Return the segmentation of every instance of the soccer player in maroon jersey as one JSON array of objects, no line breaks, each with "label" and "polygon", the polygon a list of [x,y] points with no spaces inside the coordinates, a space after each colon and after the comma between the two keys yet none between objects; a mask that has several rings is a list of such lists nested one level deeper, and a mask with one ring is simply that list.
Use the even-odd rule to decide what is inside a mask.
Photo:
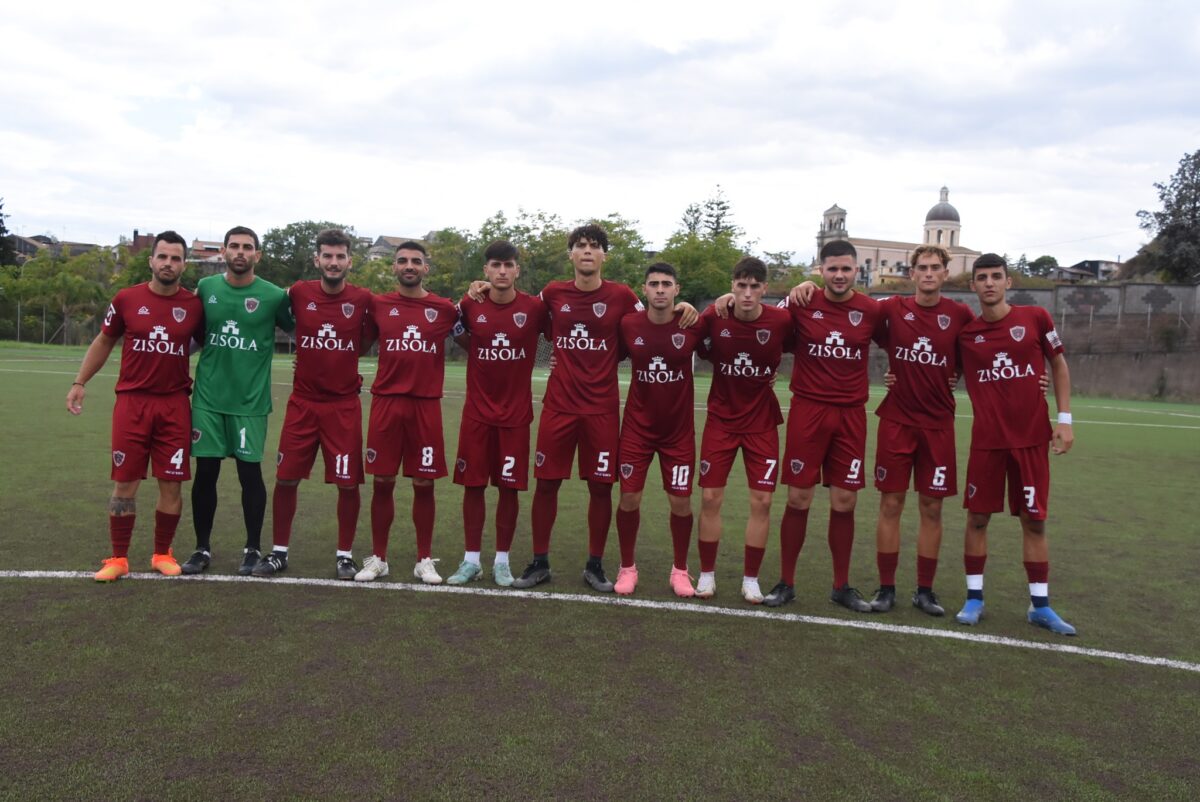
[{"label": "soccer player in maroon jersey", "polygon": [[309,477],[319,444],[325,464],[325,481],[338,487],[337,515],[338,539],[335,561],[335,577],[351,581],[359,569],[351,554],[361,502],[359,485],[363,483],[361,390],[362,378],[358,372],[358,358],[363,349],[371,292],[345,282],[352,265],[350,237],[342,230],[325,229],[316,236],[314,262],[321,278],[297,282],[288,290],[295,322],[296,348],[294,382],[280,438],[273,501],[273,543],[271,551],[252,569],[252,576],[269,577],[286,570],[299,482]]},{"label": "soccer player in maroon jersey", "polygon": [[858,490],[864,486],[866,422],[865,405],[868,395],[868,350],[880,316],[879,303],[854,291],[854,278],[857,272],[857,254],[852,244],[843,239],[826,243],[819,255],[824,288],[806,308],[788,304],[796,338],[784,464],[785,482],[789,485],[788,500],[781,527],[781,580],[764,599],[764,605],[776,607],[794,600],[794,569],[806,535],[808,515],[818,481],[830,487],[830,507],[828,538],[833,564],[833,588],[830,601],[857,612],[869,612],[871,607],[849,583],[849,567],[854,535],[854,514]]},{"label": "soccer player in maroon jersey", "polygon": [[540,293],[547,310],[546,336],[553,344],[556,366],[549,379],[538,428],[535,463],[536,486],[531,513],[534,558],[512,587],[527,588],[550,579],[549,544],[557,509],[557,497],[562,481],[571,475],[571,462],[578,447],[579,476],[587,481],[589,492],[588,516],[589,556],[584,572],[584,581],[599,592],[611,592],[613,588],[601,565],[612,515],[611,490],[615,481],[619,432],[619,395],[617,377],[619,322],[624,315],[642,307],[635,294],[627,286],[602,279],[602,267],[608,251],[608,236],[600,226],[592,224],[576,228],[568,237],[568,251],[574,270],[574,280],[549,282]]},{"label": "soccer player in maroon jersey", "polygon": [[371,515],[373,553],[355,576],[355,581],[370,581],[388,574],[386,554],[394,511],[394,483],[401,466],[413,485],[412,518],[416,536],[418,558],[413,575],[426,584],[441,584],[431,553],[435,513],[434,480],[447,475],[441,416],[446,341],[456,326],[457,313],[453,302],[424,290],[422,283],[430,268],[425,246],[408,240],[397,247],[392,268],[399,284],[397,291],[373,296],[369,313],[368,338],[379,340],[379,357],[376,377],[373,383],[366,452],[366,473],[374,476]]},{"label": "soccer player in maroon jersey", "polygon": [[531,378],[539,340],[546,318],[545,306],[540,299],[517,290],[515,284],[520,274],[517,248],[505,240],[490,242],[484,253],[484,273],[491,290],[481,302],[464,295],[458,308],[462,331],[455,338],[467,351],[467,390],[461,419],[454,482],[463,486],[464,559],[454,574],[447,578],[448,584],[462,584],[482,578],[480,556],[485,515],[485,490],[490,480],[499,493],[495,516],[496,554],[492,575],[497,585],[508,587],[514,583],[508,558],[519,511],[518,491],[527,489],[532,398]]},{"label": "soccer player in maroon jersey", "polygon": [[191,342],[204,330],[201,300],[178,284],[186,266],[186,241],[175,231],[164,231],[155,237],[150,258],[151,281],[119,291],[110,304],[101,329],[89,347],[65,400],[68,411],[77,416],[82,413],[86,383],[102,368],[119,339],[124,338],[113,412],[111,477],[115,484],[108,508],[112,553],[93,578],[104,583],[128,575],[128,551],[136,518],[136,494],[150,464],[160,492],[156,503],[152,568],[169,577],[182,573],[171,548],[182,509],[181,482],[190,478],[189,452],[191,435],[189,350]]},{"label": "soccer player in maroon jersey", "polygon": [[619,445],[621,488],[616,520],[622,562],[613,588],[617,594],[630,595],[639,580],[634,556],[640,521],[640,505],[650,464],[656,453],[670,508],[669,526],[673,545],[673,565],[668,582],[677,597],[692,597],[694,592],[686,565],[693,522],[690,500],[695,459],[693,354],[704,338],[700,325],[680,330],[674,306],[680,287],[674,266],[660,261],[647,267],[643,289],[647,309],[625,315],[620,323],[621,347],[631,360],[632,374],[624,412]]},{"label": "soccer player in maroon jersey", "polygon": [[699,535],[700,574],[695,591],[700,599],[715,595],[715,567],[722,527],[721,512],[728,476],[739,448],[742,452],[751,501],[745,534],[742,594],[747,601],[756,605],[764,600],[757,580],[768,536],[770,507],[778,476],[779,439],[777,426],[784,420],[773,387],[783,353],[792,348],[792,323],[787,310],[761,304],[766,289],[767,268],[758,258],[744,257],[734,266],[732,276],[733,316],[722,318],[716,304],[706,309],[700,321],[707,344],[701,354],[713,364],[713,376],[707,403],[707,419],[702,438],[699,484],[703,491]]},{"label": "soccer player in maroon jersey", "polygon": [[[980,301],[981,315],[963,328],[958,337],[961,364],[974,415],[964,506],[968,512],[964,554],[968,599],[955,619],[964,624],[976,625],[984,613],[983,576],[987,552],[987,530],[991,514],[1003,511],[1006,479],[1009,511],[1020,519],[1023,537],[1023,556],[1031,600],[1026,620],[1059,634],[1075,635],[1075,629],[1050,608],[1048,586],[1049,562],[1045,525],[1049,492],[1049,449],[1056,454],[1067,454],[1074,441],[1070,408],[1070,379],[1061,341],[1048,312],[1036,306],[1010,306],[1005,293],[1012,284],[1004,258],[991,253],[982,255],[973,265],[972,286]],[[1057,424],[1051,429],[1046,398],[1038,380],[1049,361],[1058,412]]]}]

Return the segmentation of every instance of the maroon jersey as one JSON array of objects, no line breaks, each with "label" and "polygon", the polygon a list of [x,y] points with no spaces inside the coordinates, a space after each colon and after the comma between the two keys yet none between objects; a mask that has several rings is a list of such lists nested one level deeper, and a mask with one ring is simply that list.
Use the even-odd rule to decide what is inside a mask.
[{"label": "maroon jersey", "polygon": [[390,293],[372,296],[368,320],[368,337],[378,338],[379,354],[377,373],[371,389],[372,395],[402,395],[420,398],[441,398],[443,391],[446,339],[453,331],[457,321],[455,305],[447,299],[431,293],[420,299],[406,297],[395,291]]},{"label": "maroon jersey", "polygon": [[708,416],[729,431],[752,433],[776,428],[783,420],[778,400],[771,382],[777,373],[782,354],[793,347],[793,329],[787,310],[763,305],[758,319],[748,322],[737,320],[731,311],[729,318],[720,318],[711,306],[701,315],[699,325],[706,339],[705,358],[713,363],[713,376],[707,403]]},{"label": "maroon jersey", "polygon": [[361,352],[371,298],[369,290],[346,284],[339,293],[331,295],[323,291],[320,280],[296,282],[289,291],[296,326],[294,334],[297,346],[294,391],[297,395],[312,400],[329,400],[359,394],[363,379],[358,372],[358,358]]},{"label": "maroon jersey", "polygon": [[635,430],[641,439],[650,442],[671,442],[681,438],[694,440],[694,412],[693,353],[704,338],[703,329],[698,323],[687,329],[679,329],[678,313],[669,322],[658,324],[650,321],[645,310],[625,315],[620,322],[621,346],[631,360],[632,378],[626,399],[623,422],[626,431]]},{"label": "maroon jersey", "polygon": [[788,305],[796,337],[794,362],[790,388],[793,394],[812,401],[839,406],[865,405],[869,388],[867,356],[871,340],[880,318],[879,303],[856,291],[846,302],[836,303],[828,300],[823,292],[815,294],[807,307]]},{"label": "maroon jersey", "polygon": [[172,296],[161,296],[150,290],[148,282],[120,290],[111,302],[102,324],[103,333],[113,338],[124,337],[122,355],[116,392],[136,391],[157,394],[167,394],[190,391],[189,348],[192,339],[201,337],[204,321],[201,302],[196,295],[181,287]]},{"label": "maroon jersey", "polygon": [[636,296],[626,285],[604,280],[597,290],[585,292],[577,289],[572,280],[547,283],[540,294],[549,315],[547,336],[553,346],[556,363],[550,377],[543,401],[545,407],[580,415],[616,414],[619,409],[619,393],[616,367],[619,361],[619,324],[624,315],[644,308]]},{"label": "maroon jersey", "polygon": [[465,295],[459,304],[461,327],[470,335],[467,369],[467,389],[463,415],[480,423],[506,428],[527,425],[533,420],[531,377],[540,337],[546,320],[545,306],[541,300],[519,291],[514,300],[506,304],[498,304],[489,298],[477,303]]},{"label": "maroon jersey", "polygon": [[975,316],[966,305],[942,297],[933,307],[920,306],[914,297],[893,296],[880,302],[882,317],[876,340],[887,349],[890,371],[896,378],[896,384],[890,388],[875,413],[882,418],[906,425],[929,429],[953,429],[955,404],[948,382],[956,373],[956,351],[958,334]]},{"label": "maroon jersey", "polygon": [[1012,306],[1009,313],[1000,321],[990,322],[978,317],[962,329],[958,339],[959,353],[967,389],[973,406],[972,449],[1014,449],[1045,445],[1052,435],[1046,398],[1038,379],[1045,371],[1046,361],[1063,352],[1063,347],[1048,311],[1036,306]]}]

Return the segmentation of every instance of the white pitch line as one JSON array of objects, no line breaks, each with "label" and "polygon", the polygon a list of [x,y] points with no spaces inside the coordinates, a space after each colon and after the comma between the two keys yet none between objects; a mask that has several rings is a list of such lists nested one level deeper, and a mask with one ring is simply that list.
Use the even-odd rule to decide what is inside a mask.
[{"label": "white pitch line", "polygon": [[[680,602],[668,602],[570,593],[424,585],[415,583],[388,582],[358,583],[327,579],[282,577],[266,580],[247,577],[215,574],[187,577],[168,578],[156,573],[129,574],[132,579],[147,581],[166,581],[240,583],[262,587],[280,585],[387,591],[405,591],[566,602],[745,618],[946,639],[1083,656],[1144,665],[1165,667],[1200,673],[1200,664],[1180,660],[1062,644],[1033,641],[947,629],[938,629],[787,613]],[[91,572],[71,571],[32,571],[0,570],[0,579],[92,579]]]}]

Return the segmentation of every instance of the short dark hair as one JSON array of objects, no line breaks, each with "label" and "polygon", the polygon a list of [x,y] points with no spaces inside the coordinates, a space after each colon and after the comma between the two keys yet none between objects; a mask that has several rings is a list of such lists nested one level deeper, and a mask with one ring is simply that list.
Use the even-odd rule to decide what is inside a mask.
[{"label": "short dark hair", "polygon": [[235,235],[247,235],[253,238],[256,250],[261,249],[260,240],[256,232],[249,228],[244,226],[235,226],[226,232],[223,241],[223,246],[227,246],[231,237]]},{"label": "short dark hair", "polygon": [[157,245],[161,242],[180,245],[183,247],[183,252],[185,259],[188,253],[188,246],[186,240],[179,234],[173,230],[168,230],[160,233],[156,236],[152,244],[151,255],[155,253],[157,249]]},{"label": "short dark hair", "polygon": [[510,242],[506,240],[494,240],[487,247],[484,252],[484,261],[485,263],[495,260],[501,261],[516,260],[518,256],[518,249]]},{"label": "short dark hair", "polygon": [[337,229],[324,229],[317,234],[315,241],[315,249],[319,253],[322,246],[339,247],[345,247],[348,255],[352,249],[352,240],[343,230]]},{"label": "short dark hair", "polygon": [[570,233],[568,240],[568,250],[573,249],[577,242],[585,239],[598,243],[604,252],[607,252],[609,248],[609,241],[606,231],[600,226],[594,223],[590,223],[576,228]]},{"label": "short dark hair", "polygon": [[752,256],[743,256],[734,266],[732,276],[734,280],[741,278],[746,278],[765,283],[767,280],[767,268],[765,264],[762,260]]},{"label": "short dark hair", "polygon": [[648,280],[649,276],[654,273],[664,274],[670,276],[678,285],[679,281],[677,272],[674,266],[668,263],[660,261],[652,264],[647,267],[645,271],[645,279]]},{"label": "short dark hair", "polygon": [[988,252],[982,255],[975,261],[972,267],[972,276],[974,277],[976,270],[995,267],[1003,267],[1005,275],[1007,275],[1007,262],[1003,257],[997,254]]},{"label": "short dark hair", "polygon": [[401,250],[416,250],[428,257],[428,251],[424,245],[415,241],[409,240],[399,244],[394,251],[398,252]]},{"label": "short dark hair", "polygon": [[819,256],[820,261],[824,262],[827,258],[844,256],[848,255],[854,257],[857,261],[857,252],[854,246],[847,240],[833,240],[828,242],[820,249]]}]

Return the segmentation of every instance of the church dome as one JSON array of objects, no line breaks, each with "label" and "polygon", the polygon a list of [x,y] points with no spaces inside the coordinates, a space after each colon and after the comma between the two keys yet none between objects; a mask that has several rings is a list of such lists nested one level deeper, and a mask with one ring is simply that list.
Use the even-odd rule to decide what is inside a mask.
[{"label": "church dome", "polygon": [[939,221],[949,221],[957,223],[961,223],[959,214],[956,208],[948,202],[948,188],[943,186],[940,191],[940,201],[930,209],[926,216],[926,222]]}]

